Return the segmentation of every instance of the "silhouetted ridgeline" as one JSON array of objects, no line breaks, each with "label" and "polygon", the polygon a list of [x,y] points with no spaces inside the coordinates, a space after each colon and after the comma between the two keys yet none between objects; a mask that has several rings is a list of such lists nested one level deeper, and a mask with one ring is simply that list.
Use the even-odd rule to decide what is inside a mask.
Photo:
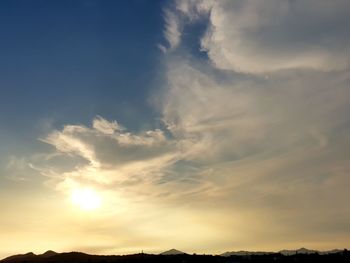
[{"label": "silhouetted ridgeline", "polygon": [[293,263],[297,262],[304,263],[316,262],[318,263],[322,262],[343,263],[350,263],[350,253],[346,250],[325,254],[313,253],[303,254],[299,253],[290,255],[284,255],[280,253],[272,253],[264,254],[260,251],[257,255],[253,252],[242,255],[216,256],[208,255],[203,255],[175,254],[171,255],[167,254],[154,255],[150,254],[139,254],[119,256],[106,256],[90,255],[78,252],[62,253],[56,253],[52,251],[49,251],[41,255],[36,255],[32,253],[21,255],[17,255],[6,258],[0,261],[2,263],[112,263],[116,262],[131,263],[143,262],[156,263],[232,263],[265,262],[278,262]]}]

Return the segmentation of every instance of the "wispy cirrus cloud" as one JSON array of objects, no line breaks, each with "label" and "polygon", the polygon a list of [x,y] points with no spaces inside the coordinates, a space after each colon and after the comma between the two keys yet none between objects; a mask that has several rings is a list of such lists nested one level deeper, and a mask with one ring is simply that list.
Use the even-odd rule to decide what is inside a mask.
[{"label": "wispy cirrus cloud", "polygon": [[181,28],[182,24],[180,18],[173,12],[169,10],[165,10],[164,12],[164,16],[165,24],[164,34],[169,46],[169,49],[173,49],[177,47],[180,43],[181,39]]}]

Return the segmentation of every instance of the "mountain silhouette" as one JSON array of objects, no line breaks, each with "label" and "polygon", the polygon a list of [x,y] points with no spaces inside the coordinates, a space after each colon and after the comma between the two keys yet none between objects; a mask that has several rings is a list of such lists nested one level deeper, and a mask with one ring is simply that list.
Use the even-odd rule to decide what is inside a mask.
[{"label": "mountain silhouette", "polygon": [[322,252],[315,250],[310,250],[302,247],[302,248],[295,250],[282,250],[278,252],[284,255],[288,255],[303,254],[308,254],[321,253],[325,253],[328,251]]},{"label": "mountain silhouette", "polygon": [[242,251],[236,251],[226,252],[220,255],[224,257],[235,256],[241,256],[258,255],[263,255],[274,254],[274,252],[255,251],[246,251],[240,250]]},{"label": "mountain silhouette", "polygon": [[79,252],[59,253],[50,250],[40,255],[36,255],[32,252],[25,254],[21,254],[8,257],[0,261],[0,263],[230,263],[234,262],[249,263],[263,263],[267,262],[282,263],[307,263],[311,262],[324,263],[328,262],[337,263],[346,263],[350,262],[350,254],[346,249],[342,250],[333,250],[322,252],[315,252],[315,250],[309,250],[305,248],[295,250],[283,250],[288,256],[281,253],[241,251],[235,252],[227,252],[221,255],[191,255],[175,249],[168,250],[158,255],[142,253],[122,256],[114,255],[107,256],[91,255]]},{"label": "mountain silhouette", "polygon": [[162,255],[177,255],[186,254],[186,253],[175,249],[172,249],[165,251],[159,254]]},{"label": "mountain silhouette", "polygon": [[58,254],[57,252],[50,250],[49,250],[44,253],[39,256],[46,257],[51,257]]},{"label": "mountain silhouette", "polygon": [[17,262],[24,261],[35,258],[38,255],[36,255],[32,252],[28,252],[30,253],[22,254],[14,255],[6,258],[0,261],[3,262],[1,261],[12,262]]}]

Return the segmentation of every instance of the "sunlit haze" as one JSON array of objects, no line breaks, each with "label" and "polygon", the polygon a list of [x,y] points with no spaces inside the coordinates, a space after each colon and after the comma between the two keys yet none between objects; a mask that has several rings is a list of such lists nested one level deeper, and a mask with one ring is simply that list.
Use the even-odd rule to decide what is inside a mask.
[{"label": "sunlit haze", "polygon": [[73,204],[74,204],[81,208],[81,209],[88,210],[94,210],[100,207],[101,203],[101,199],[99,195],[93,190],[89,189],[74,189],[72,192],[72,196],[71,196]]}]

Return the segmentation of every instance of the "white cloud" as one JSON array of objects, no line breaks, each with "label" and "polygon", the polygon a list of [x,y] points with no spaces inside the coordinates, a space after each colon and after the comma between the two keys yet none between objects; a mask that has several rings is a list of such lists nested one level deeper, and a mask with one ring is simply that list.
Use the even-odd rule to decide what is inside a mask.
[{"label": "white cloud", "polygon": [[53,169],[42,167],[41,172],[49,177],[54,178],[59,188],[67,191],[78,184],[92,184],[98,187],[111,187],[116,184],[121,185],[126,185],[156,181],[162,172],[163,168],[170,165],[175,162],[177,158],[176,143],[167,139],[162,131],[158,129],[142,132],[138,134],[133,134],[129,132],[114,121],[108,121],[102,117],[98,117],[93,120],[91,128],[83,125],[67,125],[61,130],[52,131],[43,141],[54,146],[61,154],[67,154],[73,158],[78,157],[84,158],[88,163],[77,162],[77,165],[69,170],[54,172],[58,169]]},{"label": "white cloud", "polygon": [[345,69],[349,66],[350,52],[349,47],[350,39],[347,26],[350,22],[349,17],[350,3],[345,0],[339,0],[330,2],[326,1],[311,0],[305,1],[301,0],[291,1],[270,0],[266,1],[248,0],[242,0],[236,1],[224,0],[222,1],[192,1],[188,3],[182,1],[176,2],[179,10],[177,15],[192,18],[198,17],[198,10],[210,10],[208,30],[201,40],[202,49],[207,51],[209,57],[215,67],[222,69],[248,73],[262,73],[285,69],[307,68],[327,71]]},{"label": "white cloud", "polygon": [[97,167],[101,165],[96,158],[95,154],[91,146],[75,135],[78,134],[82,134],[90,132],[87,127],[75,125],[68,125],[64,127],[63,132],[57,131],[52,132],[47,138],[42,140],[47,143],[54,145],[58,151],[65,153],[78,155],[84,158],[89,161],[92,165]]},{"label": "white cloud", "polygon": [[173,49],[177,47],[180,43],[181,39],[181,22],[179,17],[171,11],[167,10],[164,11],[165,26],[164,33],[165,37],[167,40],[169,45],[169,49]]},{"label": "white cloud", "polygon": [[110,122],[106,120],[99,116],[93,120],[93,128],[104,134],[110,135],[118,131],[125,129],[122,127],[115,121]]},{"label": "white cloud", "polygon": [[273,120],[268,120],[264,113],[260,111],[255,103],[257,94],[251,92],[247,92],[247,84],[243,83],[236,86],[222,85],[206,74],[185,63],[173,63],[168,73],[169,80],[169,89],[166,93],[163,103],[164,122],[167,124],[170,130],[182,144],[185,155],[196,155],[196,159],[200,156],[207,160],[211,156],[213,157],[226,148],[232,148],[232,152],[239,155],[246,151],[247,146],[245,143],[250,144],[264,136],[264,131],[263,127]]},{"label": "white cloud", "polygon": [[200,16],[205,14],[209,12],[214,4],[216,0],[179,0],[174,2],[176,3],[175,8],[175,9],[180,12],[189,17],[190,21],[192,21],[200,18]]}]

